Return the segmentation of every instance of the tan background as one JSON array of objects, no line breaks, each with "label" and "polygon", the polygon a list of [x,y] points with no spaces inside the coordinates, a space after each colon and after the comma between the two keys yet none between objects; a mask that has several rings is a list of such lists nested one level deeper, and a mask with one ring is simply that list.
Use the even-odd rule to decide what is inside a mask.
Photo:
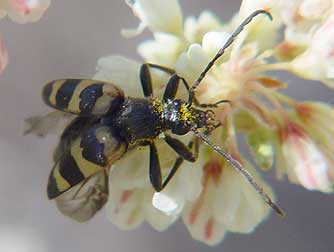
[{"label": "tan background", "polygon": [[[168,231],[161,233],[154,231],[146,224],[131,232],[120,231],[107,220],[103,212],[87,224],[77,224],[59,214],[54,205],[46,199],[45,190],[47,180],[51,167],[51,153],[56,143],[56,138],[39,139],[32,136],[23,137],[21,134],[24,117],[44,113],[50,110],[41,102],[40,91],[46,81],[63,77],[92,77],[98,57],[110,54],[121,54],[139,59],[136,53],[136,45],[143,37],[129,40],[122,38],[119,32],[122,27],[134,27],[137,23],[130,10],[122,1],[102,0],[98,1],[82,0],[52,0],[51,7],[39,23],[24,25],[19,25],[7,20],[1,20],[0,29],[10,54],[10,63],[6,71],[0,78],[0,236],[0,252],[59,252],[76,251],[80,252],[103,251],[143,251],[147,252],[166,251],[269,251],[273,252],[284,251],[334,251],[334,205],[333,196],[313,192],[307,192],[301,188],[284,182],[278,183],[273,178],[273,174],[268,174],[267,178],[276,190],[280,203],[289,214],[283,221],[274,215],[250,235],[230,234],[218,248],[210,248],[191,239],[185,227],[179,222],[172,226]],[[238,8],[240,1],[200,0],[183,0],[182,5],[186,15],[193,14],[197,15],[205,8],[213,9],[224,20],[228,20]],[[280,75],[294,86],[289,90],[290,94],[301,99],[311,98],[333,102],[333,93],[321,85],[299,82],[292,75]],[[24,247],[20,250],[14,250],[20,246]],[[150,36],[147,32],[143,36]]]}]

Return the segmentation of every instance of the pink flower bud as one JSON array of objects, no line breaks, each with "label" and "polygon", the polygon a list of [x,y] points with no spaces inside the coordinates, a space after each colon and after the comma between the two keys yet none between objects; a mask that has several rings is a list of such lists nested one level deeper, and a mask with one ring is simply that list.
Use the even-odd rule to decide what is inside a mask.
[{"label": "pink flower bud", "polygon": [[29,14],[31,10],[29,5],[28,5],[27,1],[23,0],[11,0],[10,2],[13,8],[18,12],[24,15],[28,15]]},{"label": "pink flower bud", "polygon": [[50,4],[50,0],[9,0],[9,4],[8,9],[7,11],[10,18],[19,23],[23,23],[34,22],[40,19],[41,17],[49,6]]}]

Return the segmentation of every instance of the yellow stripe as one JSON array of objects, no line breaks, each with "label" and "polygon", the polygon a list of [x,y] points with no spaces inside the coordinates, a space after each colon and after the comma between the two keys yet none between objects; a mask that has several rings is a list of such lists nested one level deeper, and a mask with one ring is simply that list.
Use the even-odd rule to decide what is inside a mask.
[{"label": "yellow stripe", "polygon": [[92,114],[98,115],[102,115],[107,113],[108,112],[110,108],[110,104],[113,99],[114,99],[121,94],[120,93],[116,87],[115,87],[111,84],[107,84],[103,85],[103,94],[102,96],[98,98],[92,111]]},{"label": "yellow stripe", "polygon": [[62,80],[58,80],[53,82],[52,87],[52,91],[48,99],[49,99],[50,105],[51,103],[54,107],[56,104],[56,96],[58,92],[58,91],[63,84],[66,80],[66,79]]},{"label": "yellow stripe", "polygon": [[85,177],[86,178],[91,176],[101,171],[104,167],[100,166],[89,161],[82,157],[82,150],[83,150],[80,146],[81,138],[78,139],[76,139],[75,142],[72,143],[71,152],[72,157],[73,157],[76,162],[78,167],[82,173]]},{"label": "yellow stripe", "polygon": [[82,80],[77,86],[74,91],[71,99],[68,106],[67,110],[72,112],[73,113],[79,113],[81,112],[79,106],[80,102],[80,98],[79,97],[82,91],[87,87],[96,82],[95,80]]},{"label": "yellow stripe", "polygon": [[62,192],[70,188],[71,186],[61,175],[59,171],[59,166],[60,162],[58,161],[55,166],[53,170],[53,176],[56,182],[57,188],[60,192]]}]

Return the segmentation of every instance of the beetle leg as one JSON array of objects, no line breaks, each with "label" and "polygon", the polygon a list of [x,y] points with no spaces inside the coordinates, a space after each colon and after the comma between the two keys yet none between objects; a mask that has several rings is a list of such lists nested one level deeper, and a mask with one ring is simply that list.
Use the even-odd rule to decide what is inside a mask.
[{"label": "beetle leg", "polygon": [[152,80],[149,68],[154,68],[171,75],[171,77],[168,82],[163,96],[163,101],[166,101],[168,99],[174,99],[177,92],[180,80],[181,80],[189,96],[188,99],[189,103],[194,102],[195,105],[202,108],[216,108],[219,104],[227,102],[230,103],[230,100],[222,100],[212,104],[208,104],[200,103],[197,99],[193,93],[191,98],[191,95],[189,91],[189,85],[185,79],[177,75],[173,69],[159,65],[150,63],[146,63],[142,65],[140,72],[140,77],[143,90],[145,97],[149,96],[153,94],[152,87]]},{"label": "beetle leg", "polygon": [[[154,143],[153,142],[149,144],[150,148],[150,161],[149,168],[150,180],[153,187],[155,191],[159,192],[163,190],[167,185],[176,173],[179,167],[180,167],[184,160],[189,160],[187,161],[193,162],[197,160],[199,149],[199,140],[196,138],[188,143],[188,147],[178,140],[174,139],[170,137],[167,137],[171,147],[180,155],[175,161],[173,166],[169,173],[166,177],[162,183],[161,169],[159,159],[158,152]],[[194,153],[191,152],[194,147]]]},{"label": "beetle leg", "polygon": [[[162,184],[161,189],[162,190],[165,188],[176,173],[178,169],[181,165],[185,159],[181,156],[179,156],[175,161],[173,166],[169,173],[165,179]],[[199,149],[199,142],[198,138],[193,139],[195,140],[190,141],[187,147],[186,146],[184,147],[188,148],[190,152],[194,147],[194,153],[192,154],[195,160],[197,160]]]},{"label": "beetle leg", "polygon": [[164,139],[169,146],[181,157],[186,160],[190,162],[195,162],[197,157],[193,154],[191,148],[190,148],[183,143],[181,141],[166,134]]},{"label": "beetle leg", "polygon": [[164,92],[163,99],[162,101],[165,102],[168,100],[171,100],[175,98],[178,88],[180,80],[180,77],[178,75],[174,74],[173,74],[169,80],[166,87]]},{"label": "beetle leg", "polygon": [[147,64],[143,64],[140,69],[140,78],[141,84],[143,91],[145,97],[149,97],[149,96],[153,95],[152,82],[151,73],[150,75],[149,65]]},{"label": "beetle leg", "polygon": [[146,63],[143,65],[146,65],[151,68],[155,68],[156,69],[161,70],[161,71],[171,75],[175,73],[175,70],[167,67],[155,64],[150,63]]},{"label": "beetle leg", "polygon": [[150,155],[149,160],[150,158],[149,165],[149,175],[151,183],[155,191],[161,191],[162,185],[162,179],[160,163],[158,153],[155,145],[152,141],[149,145],[150,147]]},{"label": "beetle leg", "polygon": [[189,86],[184,78],[181,77],[177,75],[173,69],[163,66],[155,64],[150,63],[146,63],[142,65],[140,72],[140,77],[143,90],[146,97],[151,95],[153,94],[152,87],[152,80],[150,72],[150,68],[156,69],[171,75],[171,78],[169,80],[165,89],[165,92],[163,97],[163,101],[166,101],[168,99],[174,99],[177,92],[178,87],[180,80],[181,80],[188,93],[189,89]]}]

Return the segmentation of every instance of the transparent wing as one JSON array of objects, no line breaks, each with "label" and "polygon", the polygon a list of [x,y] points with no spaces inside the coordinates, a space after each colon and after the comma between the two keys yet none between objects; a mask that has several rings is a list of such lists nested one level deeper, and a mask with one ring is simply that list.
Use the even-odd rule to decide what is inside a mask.
[{"label": "transparent wing", "polygon": [[107,201],[108,197],[108,180],[106,172],[100,172],[85,180],[72,188],[55,199],[57,207],[61,213],[79,222],[84,222],[89,220],[104,206]]},{"label": "transparent wing", "polygon": [[40,137],[44,137],[45,135],[53,133],[55,134],[59,134],[69,122],[75,118],[75,116],[71,114],[60,111],[54,111],[42,116],[33,116],[25,119],[24,134],[24,135],[31,134],[36,135]]}]

